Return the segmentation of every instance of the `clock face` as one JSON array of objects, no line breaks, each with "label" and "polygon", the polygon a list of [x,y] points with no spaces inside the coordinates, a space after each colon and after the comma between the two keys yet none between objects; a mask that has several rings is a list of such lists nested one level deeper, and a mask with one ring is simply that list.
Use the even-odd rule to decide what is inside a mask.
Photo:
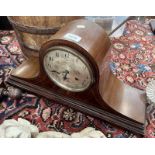
[{"label": "clock face", "polygon": [[74,50],[70,48],[62,46],[55,46],[57,47],[50,48],[45,56],[43,61],[44,65],[45,72],[46,72],[48,76],[55,84],[64,89],[67,90],[74,92],[78,92],[86,90],[89,87],[93,80],[92,71],[87,61],[81,54]]}]

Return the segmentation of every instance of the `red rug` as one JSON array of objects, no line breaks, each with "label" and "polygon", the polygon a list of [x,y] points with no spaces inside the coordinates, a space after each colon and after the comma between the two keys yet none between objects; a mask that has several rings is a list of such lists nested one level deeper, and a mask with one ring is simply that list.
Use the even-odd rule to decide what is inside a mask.
[{"label": "red rug", "polygon": [[[38,127],[40,131],[54,130],[70,134],[74,132],[80,131],[85,128],[89,126],[94,127],[98,129],[104,133],[108,137],[139,137],[130,132],[114,126],[104,121],[99,120],[89,116],[65,106],[55,103],[51,102],[44,98],[39,98],[33,95],[25,93],[27,95],[20,100],[12,100],[9,98],[5,98],[1,99],[0,110],[0,122],[7,118],[14,118],[16,119],[20,117],[25,118]],[[155,73],[151,70],[150,65],[155,63],[155,38],[151,32],[150,27],[146,24],[141,24],[135,21],[129,21],[126,25],[123,36],[119,38],[112,38],[111,40],[112,42],[110,63],[110,67],[113,72],[119,79],[132,86],[140,89],[144,90],[146,86],[150,79],[155,77]],[[11,70],[20,64],[24,59],[18,44],[14,31],[0,31],[0,82],[5,81],[9,74]],[[146,124],[146,137],[155,137],[155,108],[152,104],[147,107]]]}]

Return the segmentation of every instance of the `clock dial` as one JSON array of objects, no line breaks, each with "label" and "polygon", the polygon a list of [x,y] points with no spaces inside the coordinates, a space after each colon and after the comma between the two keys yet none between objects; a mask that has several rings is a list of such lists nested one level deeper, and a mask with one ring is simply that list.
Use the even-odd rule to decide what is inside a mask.
[{"label": "clock dial", "polygon": [[44,58],[44,68],[47,74],[52,81],[60,87],[67,90],[75,92],[78,92],[86,90],[90,85],[92,82],[92,71],[88,63],[84,57],[76,51],[72,49],[67,47],[58,46],[50,49],[48,51]]}]

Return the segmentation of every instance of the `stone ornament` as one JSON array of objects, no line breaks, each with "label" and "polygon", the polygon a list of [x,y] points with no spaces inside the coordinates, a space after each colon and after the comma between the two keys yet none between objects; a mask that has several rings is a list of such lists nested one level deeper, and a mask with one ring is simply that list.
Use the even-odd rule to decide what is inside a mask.
[{"label": "stone ornament", "polygon": [[75,133],[73,133],[70,135],[60,132],[52,131],[40,132],[39,134],[39,129],[35,126],[33,125],[28,121],[24,119],[20,118],[17,121],[13,119],[5,120],[0,126],[0,138],[106,138],[104,134],[100,131],[96,130],[95,128],[89,127],[86,128],[79,132]]},{"label": "stone ornament", "polygon": [[71,137],[74,138],[106,138],[104,134],[100,131],[95,129],[96,128],[88,127],[84,129],[80,132],[75,133],[71,134]]},{"label": "stone ornament", "polygon": [[71,134],[72,135],[68,135],[60,132],[50,131],[39,133],[36,138],[106,138],[105,135],[100,131],[94,129],[96,128],[88,127],[79,132]]},{"label": "stone ornament", "polygon": [[52,131],[45,131],[47,132],[42,132],[37,135],[36,138],[71,138],[71,136],[60,132]]},{"label": "stone ornament", "polygon": [[155,80],[151,80],[148,84],[146,88],[146,94],[148,102],[151,103],[155,104]]},{"label": "stone ornament", "polygon": [[35,137],[39,132],[38,128],[36,126],[32,125],[28,121],[21,118],[19,118],[18,121],[17,121],[13,119],[5,120],[0,126],[0,138],[28,138]]}]

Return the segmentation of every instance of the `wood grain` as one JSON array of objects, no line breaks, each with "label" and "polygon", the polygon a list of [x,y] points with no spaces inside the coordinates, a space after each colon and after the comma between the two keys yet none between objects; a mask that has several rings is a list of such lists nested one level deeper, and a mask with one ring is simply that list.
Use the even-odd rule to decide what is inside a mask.
[{"label": "wood grain", "polygon": [[38,57],[38,53],[42,44],[46,41],[54,34],[63,26],[70,21],[81,18],[83,18],[84,17],[74,16],[11,16],[7,18],[9,19],[9,20],[13,26],[17,35],[17,39],[18,39],[22,50],[25,56],[29,58],[29,57],[33,56]]}]

